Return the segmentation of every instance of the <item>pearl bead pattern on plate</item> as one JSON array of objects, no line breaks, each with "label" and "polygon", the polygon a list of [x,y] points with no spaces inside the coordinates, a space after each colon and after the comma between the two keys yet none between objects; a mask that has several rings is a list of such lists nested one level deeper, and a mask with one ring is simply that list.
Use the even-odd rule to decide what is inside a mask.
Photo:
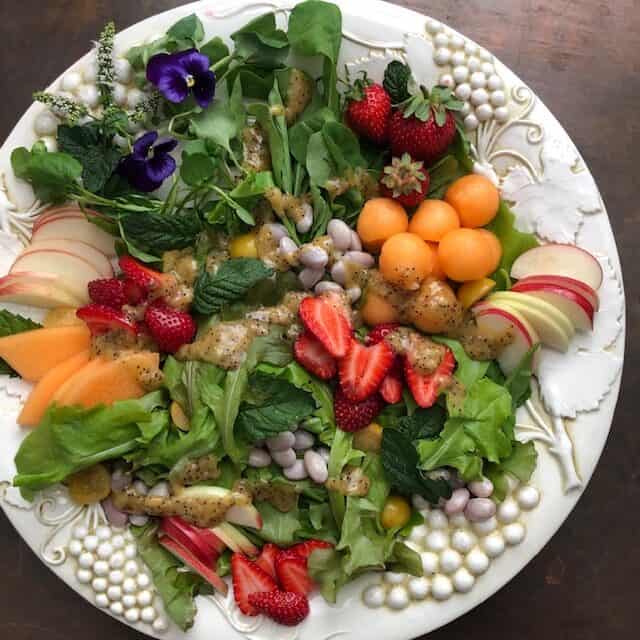
[{"label": "pearl bead pattern on plate", "polygon": [[470,85],[466,83],[462,83],[457,86],[454,93],[457,98],[461,100],[468,100],[471,96],[472,90]]},{"label": "pearl bead pattern on plate", "polygon": [[444,33],[440,32],[434,37],[433,41],[436,48],[445,47],[449,47],[449,37]]},{"label": "pearl bead pattern on plate", "polygon": [[68,551],[70,555],[74,557],[78,557],[82,553],[83,549],[82,543],[78,540],[72,539],[68,546]]},{"label": "pearl bead pattern on plate", "polygon": [[498,526],[498,522],[495,516],[491,516],[491,517],[485,520],[478,522],[473,522],[473,529],[478,535],[482,536],[486,536],[495,531]]},{"label": "pearl bead pattern on plate", "polygon": [[363,595],[363,600],[366,605],[371,608],[378,608],[382,606],[385,602],[386,594],[384,588],[377,584],[369,586],[364,592]]},{"label": "pearl bead pattern on plate", "polygon": [[109,606],[110,602],[109,599],[106,594],[102,593],[100,593],[95,596],[95,602],[97,606],[101,608],[105,608]]},{"label": "pearl bead pattern on plate", "polygon": [[474,585],[476,579],[466,568],[462,567],[456,571],[452,578],[453,583],[455,590],[461,593],[466,593],[470,591]]},{"label": "pearl bead pattern on plate", "polygon": [[482,550],[475,548],[466,556],[465,563],[470,572],[474,575],[481,575],[489,568],[490,561],[487,555]]},{"label": "pearl bead pattern on plate", "polygon": [[495,70],[494,65],[490,62],[483,62],[481,65],[481,71],[486,74],[489,75],[493,74]]},{"label": "pearl bead pattern on plate", "polygon": [[419,601],[424,600],[429,595],[430,589],[430,580],[424,577],[413,577],[408,581],[407,588],[410,596],[412,600]]},{"label": "pearl bead pattern on plate", "polygon": [[453,34],[450,38],[450,47],[457,50],[461,49],[465,46],[465,41],[463,37],[457,34]]},{"label": "pearl bead pattern on plate", "polygon": [[426,525],[425,524],[413,527],[409,536],[409,540],[420,543],[424,542],[424,539],[428,532]]},{"label": "pearl bead pattern on plate", "polygon": [[464,528],[469,524],[466,518],[463,513],[457,513],[449,517],[449,522],[451,527]]},{"label": "pearl bead pattern on plate", "polygon": [[439,83],[442,87],[443,86],[450,88],[454,88],[455,84],[454,77],[450,74],[443,74],[440,78]]},{"label": "pearl bead pattern on plate", "polygon": [[127,609],[124,613],[125,620],[131,623],[139,622],[140,616],[140,612],[138,608],[134,607],[133,608]]},{"label": "pearl bead pattern on plate", "polygon": [[391,572],[387,571],[389,572],[385,572],[384,577],[385,582],[395,585],[401,584],[404,582],[405,576],[404,574],[395,572]]},{"label": "pearl bead pattern on plate", "polygon": [[479,59],[473,56],[468,58],[467,62],[467,66],[470,72],[474,72],[479,71],[481,67],[481,63]]},{"label": "pearl bead pattern on plate", "polygon": [[[450,63],[454,67],[459,67],[465,63],[466,57],[463,51],[455,51],[452,55]],[[455,74],[454,77],[455,80]]]},{"label": "pearl bead pattern on plate", "polygon": [[485,75],[482,71],[477,71],[472,73],[469,80],[472,89],[476,89],[485,88],[487,80]]},{"label": "pearl bead pattern on plate", "polygon": [[119,82],[124,84],[128,84],[132,79],[132,68],[130,62],[125,58],[119,58],[114,61],[115,79]]},{"label": "pearl bead pattern on plate", "polygon": [[453,594],[453,586],[451,580],[446,576],[439,574],[432,579],[431,586],[431,592],[434,598],[441,601],[448,599]]},{"label": "pearl bead pattern on plate", "polygon": [[502,530],[504,538],[508,545],[513,546],[520,544],[524,540],[526,533],[524,525],[518,522],[504,526]]},{"label": "pearl bead pattern on plate", "polygon": [[101,577],[109,575],[109,564],[103,560],[99,560],[94,563],[93,567],[93,571],[95,575]]},{"label": "pearl bead pattern on plate", "polygon": [[463,559],[457,551],[449,548],[443,551],[440,557],[440,570],[445,573],[448,574],[454,573],[462,564]]},{"label": "pearl bead pattern on plate", "polygon": [[99,541],[96,535],[87,535],[84,540],[84,547],[89,551],[95,551],[99,545]]},{"label": "pearl bead pattern on plate", "polygon": [[432,551],[437,552],[444,550],[447,547],[449,540],[448,534],[442,531],[438,530],[434,530],[429,533],[426,538],[425,541],[427,548]]},{"label": "pearl bead pattern on plate", "polygon": [[153,623],[152,627],[154,631],[161,633],[167,630],[168,628],[168,623],[165,618],[159,617],[153,622]]},{"label": "pearl bead pattern on plate", "polygon": [[128,608],[133,607],[137,604],[137,599],[135,595],[131,594],[124,594],[122,598],[122,602],[124,606]]},{"label": "pearl bead pattern on plate", "polygon": [[35,133],[39,136],[52,136],[56,134],[59,122],[55,115],[51,111],[45,110],[38,115],[34,123],[34,127]]},{"label": "pearl bead pattern on plate", "polygon": [[125,610],[123,604],[120,602],[114,602],[109,606],[110,610],[113,614],[118,616],[122,616]]},{"label": "pearl bead pattern on plate", "polygon": [[89,108],[94,108],[98,106],[100,98],[100,95],[95,85],[88,84],[80,86],[76,92],[79,100]]},{"label": "pearl bead pattern on plate", "polygon": [[150,623],[154,621],[156,615],[156,611],[153,607],[147,606],[142,609],[140,613],[140,617],[142,621],[146,623]]},{"label": "pearl bead pattern on plate", "polygon": [[452,534],[451,541],[452,548],[461,553],[467,553],[476,545],[476,537],[471,532],[464,530],[457,530]]},{"label": "pearl bead pattern on plate", "polygon": [[91,584],[94,591],[98,593],[103,592],[107,590],[108,584],[107,579],[98,577],[94,578]]},{"label": "pearl bead pattern on plate", "polygon": [[439,558],[437,554],[429,551],[427,551],[420,554],[424,574],[429,575],[435,574],[438,570],[439,564]]},{"label": "pearl bead pattern on plate", "polygon": [[448,526],[448,520],[446,516],[441,510],[435,510],[430,513],[426,519],[428,527],[432,529],[440,529],[445,530]]},{"label": "pearl bead pattern on plate", "polygon": [[406,588],[403,586],[394,586],[387,594],[386,602],[389,607],[396,610],[400,610],[406,608],[409,604],[409,597]]},{"label": "pearl bead pattern on plate", "polygon": [[529,486],[522,486],[517,493],[517,499],[520,507],[525,510],[530,510],[534,508],[539,504],[540,498],[540,493],[535,487]]},{"label": "pearl bead pattern on plate", "polygon": [[479,125],[479,122],[477,117],[472,113],[471,113],[464,118],[464,125],[467,130],[470,131],[476,130]]},{"label": "pearl bead pattern on plate", "polygon": [[136,579],[136,581],[139,587],[144,588],[142,589],[149,587],[151,584],[151,580],[148,574],[144,573],[139,573]]},{"label": "pearl bead pattern on plate", "polygon": [[495,558],[501,556],[505,549],[505,539],[499,531],[495,531],[482,540],[482,548],[489,558]]},{"label": "pearl bead pattern on plate", "polygon": [[507,107],[499,107],[494,110],[494,117],[497,122],[502,123],[507,121],[509,117],[509,112]]},{"label": "pearl bead pattern on plate", "polygon": [[504,524],[510,524],[516,521],[520,515],[520,509],[517,502],[512,497],[508,497],[497,507],[497,517],[500,522]]},{"label": "pearl bead pattern on plate", "polygon": [[78,569],[76,573],[76,577],[78,581],[82,584],[87,584],[91,582],[93,577],[91,571],[87,569]]},{"label": "pearl bead pattern on plate", "polygon": [[437,34],[442,28],[442,24],[437,21],[431,18],[427,20],[426,24],[426,28],[428,32],[432,34]]},{"label": "pearl bead pattern on plate", "polygon": [[437,49],[434,55],[434,60],[438,65],[442,66],[448,64],[451,58],[451,52],[447,47],[443,47]]}]

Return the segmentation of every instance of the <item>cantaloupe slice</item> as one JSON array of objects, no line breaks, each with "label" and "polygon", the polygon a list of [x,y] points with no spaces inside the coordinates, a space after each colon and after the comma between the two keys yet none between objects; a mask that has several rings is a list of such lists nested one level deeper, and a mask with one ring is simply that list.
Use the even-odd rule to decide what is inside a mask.
[{"label": "cantaloupe slice", "polygon": [[140,377],[159,368],[159,354],[148,352],[132,353],[115,360],[107,361],[97,358],[98,364],[93,366],[94,360],[82,369],[54,396],[54,400],[62,405],[78,405],[88,408],[101,404],[109,405],[116,401],[139,398],[146,394],[146,390],[140,381]]},{"label": "cantaloupe slice", "polygon": [[4,359],[20,376],[29,381],[38,381],[49,371],[66,360],[82,351],[89,349],[90,345],[90,333],[86,326],[68,326],[66,327],[38,329],[0,338],[0,358]]},{"label": "cantaloupe slice", "polygon": [[36,385],[29,396],[17,420],[18,425],[33,427],[39,424],[56,391],[72,376],[89,362],[90,356],[89,350],[85,350],[66,360],[49,371]]},{"label": "cantaloupe slice", "polygon": [[67,405],[66,398],[71,394],[72,390],[82,384],[84,380],[95,375],[95,372],[103,367],[108,361],[101,357],[93,358],[63,383],[54,393],[50,401],[59,405]]}]

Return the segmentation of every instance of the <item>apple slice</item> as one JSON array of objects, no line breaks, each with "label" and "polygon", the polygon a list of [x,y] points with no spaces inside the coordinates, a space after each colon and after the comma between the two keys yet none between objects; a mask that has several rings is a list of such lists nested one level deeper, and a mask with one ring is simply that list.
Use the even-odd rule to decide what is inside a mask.
[{"label": "apple slice", "polygon": [[60,214],[44,221],[33,231],[32,242],[54,239],[64,239],[81,241],[93,246],[109,257],[115,256],[115,238],[89,221],[83,215],[82,218],[75,215]]},{"label": "apple slice", "polygon": [[538,298],[551,304],[565,315],[569,319],[576,330],[583,331],[589,331],[593,329],[594,308],[589,300],[578,292],[559,286],[542,282],[528,282],[524,279],[510,290]]},{"label": "apple slice", "polygon": [[[486,301],[475,305],[472,309],[478,326],[484,334],[498,336],[510,331],[514,334],[511,342],[503,348],[497,359],[502,371],[508,376],[515,370],[530,349],[540,341],[536,331],[522,314],[516,310],[508,308],[504,305],[497,306],[490,302]],[[537,352],[534,356],[533,368],[535,372],[537,364]]]},{"label": "apple slice", "polygon": [[193,554],[208,566],[212,567],[216,562],[220,554],[217,548],[210,545],[207,539],[202,536],[202,532],[206,532],[209,536],[213,536],[209,530],[196,527],[176,516],[163,518],[160,527],[160,532],[166,535],[174,540]]},{"label": "apple slice", "polygon": [[211,529],[211,532],[221,540],[230,549],[234,552],[241,552],[250,557],[258,556],[259,550],[247,537],[234,526],[227,522],[224,522],[219,525]]},{"label": "apple slice", "polygon": [[562,352],[567,352],[571,339],[575,333],[573,325],[568,317],[553,305],[546,301],[524,293],[509,291],[495,293],[489,297],[490,301],[497,305],[505,304],[517,310],[527,319],[537,332],[542,343]]},{"label": "apple slice", "polygon": [[40,215],[34,222],[32,231],[34,232],[44,224],[53,221],[54,219],[67,218],[86,219],[82,211],[76,207],[68,206],[62,206],[49,209]]},{"label": "apple slice", "polygon": [[532,276],[519,280],[512,286],[512,290],[518,289],[522,286],[532,284],[542,284],[560,287],[575,292],[587,300],[593,308],[594,311],[598,311],[600,306],[599,297],[596,291],[586,284],[578,280],[562,276],[541,275],[543,276]]},{"label": "apple slice", "polygon": [[228,586],[218,575],[213,569],[205,564],[187,549],[171,538],[167,536],[160,536],[159,541],[161,545],[210,584],[224,595],[226,595],[228,590]]},{"label": "apple slice", "polygon": [[44,239],[40,241],[35,241],[24,250],[21,255],[26,255],[36,251],[60,251],[70,254],[75,255],[89,263],[101,274],[103,278],[112,278],[114,274],[111,262],[103,252],[95,247],[82,241],[61,239]]},{"label": "apple slice", "polygon": [[85,291],[85,298],[79,298],[73,295],[66,287],[59,276],[47,273],[29,272],[22,272],[18,273],[12,273],[0,278],[0,301],[21,304],[43,308],[68,307],[77,307],[88,301],[88,295]]},{"label": "apple slice", "polygon": [[602,282],[603,276],[602,269],[597,259],[587,251],[573,245],[551,243],[530,249],[518,257],[513,264],[511,270],[511,276],[518,280],[532,276],[548,275],[563,276],[578,280],[588,285],[594,290],[598,290]]},{"label": "apple slice", "polygon": [[47,273],[59,276],[67,289],[76,298],[84,303],[89,300],[87,286],[90,281],[103,277],[90,263],[74,255],[62,252],[48,251],[36,251],[20,255],[11,268],[10,273],[31,272]]}]

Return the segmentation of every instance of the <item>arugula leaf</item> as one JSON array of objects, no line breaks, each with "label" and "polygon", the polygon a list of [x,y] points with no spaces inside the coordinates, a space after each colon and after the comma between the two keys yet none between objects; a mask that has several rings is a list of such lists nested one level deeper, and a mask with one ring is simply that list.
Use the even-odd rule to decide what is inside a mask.
[{"label": "arugula leaf", "polygon": [[75,192],[77,185],[77,181],[82,175],[83,167],[77,160],[68,154],[60,152],[29,151],[25,147],[15,148],[11,155],[11,163],[15,176],[30,183],[38,199],[42,202],[53,203],[62,202]]},{"label": "arugula leaf", "polygon": [[514,409],[525,403],[531,395],[531,378],[533,374],[532,368],[532,364],[535,354],[539,347],[538,343],[528,351],[517,366],[505,381],[504,385],[509,392],[511,396]]},{"label": "arugula leaf", "polygon": [[323,86],[325,103],[334,113],[339,114],[340,98],[337,89],[337,66],[342,40],[342,15],[340,10],[336,5],[318,0],[308,0],[295,6],[291,13],[288,28],[288,36],[293,52],[302,56],[315,56],[319,55],[324,57],[323,72]]},{"label": "arugula leaf", "polygon": [[31,489],[41,489],[64,479],[71,474],[99,462],[120,457],[139,447],[139,439],[143,434],[141,424],[151,421],[153,411],[165,405],[161,392],[154,392],[138,400],[118,401],[107,407],[101,406],[87,410],[77,407],[59,407],[54,405],[48,409],[39,426],[25,437],[15,457],[17,473],[14,479],[14,485]]},{"label": "arugula leaf", "polygon": [[[11,313],[10,311],[3,309],[0,312],[0,338],[16,334],[41,328],[42,325],[20,315]],[[0,359],[0,375],[17,375],[11,367],[4,360]]]},{"label": "arugula leaf", "polygon": [[90,191],[96,193],[102,190],[116,168],[122,155],[120,150],[114,147],[110,141],[105,140],[101,133],[99,125],[68,126],[63,124],[58,127],[57,138],[60,151],[68,154],[82,164],[82,178],[85,188]]},{"label": "arugula leaf", "polygon": [[409,66],[397,60],[394,60],[387,65],[385,70],[383,84],[384,88],[390,96],[393,104],[399,104],[410,98],[410,93],[408,89],[412,76]]},{"label": "arugula leaf", "polygon": [[237,369],[228,372],[225,381],[223,393],[216,398],[216,402],[209,404],[221,426],[222,445],[225,452],[234,462],[238,462],[242,456],[242,450],[238,445],[235,436],[235,427],[242,399],[248,385],[248,365],[246,361]]},{"label": "arugula leaf", "polygon": [[454,376],[466,389],[470,387],[477,381],[486,375],[490,365],[490,361],[480,361],[470,358],[466,353],[461,343],[457,340],[440,336],[432,336],[434,341],[445,345],[451,349],[457,364],[456,370]]},{"label": "arugula leaf", "polygon": [[237,426],[249,442],[253,442],[276,435],[281,432],[290,429],[293,425],[310,416],[316,408],[315,403],[311,395],[288,382],[261,372],[257,372],[250,377],[248,386],[251,390],[251,399],[245,401],[241,407],[237,419]]},{"label": "arugula leaf", "polygon": [[284,513],[278,510],[267,502],[257,502],[255,506],[262,516],[263,526],[256,534],[263,540],[282,546],[289,546],[298,541],[296,534],[302,527],[299,510],[296,508]]},{"label": "arugula leaf", "polygon": [[383,432],[383,436],[381,452],[382,462],[386,476],[393,488],[403,495],[419,494],[432,503],[437,503],[440,497],[448,498],[451,494],[451,488],[445,480],[432,480],[423,476],[418,469],[419,463],[419,457],[411,439],[405,433],[388,427]]},{"label": "arugula leaf", "polygon": [[152,523],[142,527],[131,527],[131,531],[135,539],[138,553],[151,572],[153,583],[162,599],[165,610],[173,622],[184,631],[188,630],[193,625],[197,611],[195,603],[195,596],[202,592],[207,592],[210,588],[196,573],[183,571],[184,565],[158,543],[156,532],[156,525]]},{"label": "arugula leaf", "polygon": [[519,255],[532,248],[538,246],[538,242],[533,234],[520,232],[515,227],[515,216],[507,204],[501,200],[497,215],[486,228],[494,233],[500,241],[502,246],[502,256],[496,272],[490,277],[497,281],[497,289],[503,289],[507,288],[504,274],[508,275],[514,262]]},{"label": "arugula leaf", "polygon": [[234,258],[222,263],[214,275],[205,270],[201,271],[195,283],[193,307],[197,312],[208,315],[218,312],[226,305],[241,298],[254,286],[259,282],[271,276],[273,272],[261,260],[252,258]]},{"label": "arugula leaf", "polygon": [[[346,466],[361,460],[364,456],[363,452],[353,448],[353,435],[338,429],[335,433],[333,441],[331,445],[330,454],[328,465],[329,478],[339,478],[343,470]],[[340,528],[343,522],[346,506],[346,501],[345,496],[336,491],[329,491],[330,505],[336,522]]]},{"label": "arugula leaf", "polygon": [[196,211],[192,210],[186,210],[179,214],[169,215],[153,212],[149,212],[145,214],[127,214],[120,219],[121,228],[127,240],[141,250],[159,257],[166,251],[194,246],[197,236],[203,231],[203,225]]},{"label": "arugula leaf", "polygon": [[537,462],[537,453],[533,442],[522,443],[517,441],[513,443],[513,449],[511,455],[499,464],[489,464],[485,466],[484,473],[494,484],[494,489],[493,498],[500,501],[505,498],[508,490],[507,474],[513,475],[524,484],[529,480],[535,469]]},{"label": "arugula leaf", "polygon": [[204,29],[202,23],[195,13],[181,19],[167,30],[167,36],[172,40],[178,43],[188,43],[195,47],[197,47],[204,37]]}]

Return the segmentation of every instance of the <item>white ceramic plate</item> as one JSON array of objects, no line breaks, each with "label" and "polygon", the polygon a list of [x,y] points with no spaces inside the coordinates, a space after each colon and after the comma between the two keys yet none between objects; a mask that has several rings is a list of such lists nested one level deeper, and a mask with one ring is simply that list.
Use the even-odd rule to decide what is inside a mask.
[{"label": "white ceramic plate", "polygon": [[[466,121],[477,155],[476,170],[499,182],[504,197],[512,203],[520,229],[537,233],[542,240],[575,243],[598,255],[605,273],[594,334],[576,337],[568,354],[542,353],[538,399],[518,415],[518,438],[536,440],[540,460],[529,489],[515,488],[497,520],[475,530],[459,518],[448,521],[438,509],[427,514],[427,525],[413,537],[416,548],[422,550],[426,569],[434,570],[426,581],[409,584],[404,576],[369,574],[344,589],[336,606],[329,606],[318,596],[312,597],[312,615],[297,629],[286,629],[262,619],[242,618],[229,600],[199,597],[196,624],[186,635],[189,639],[229,638],[326,640],[337,637],[368,640],[372,633],[387,640],[404,640],[426,633],[464,614],[502,587],[538,553],[573,509],[594,470],[606,441],[618,395],[624,343],[624,297],[616,246],[600,194],[578,151],[551,113],[513,72],[465,37],[415,12],[374,0],[339,0],[344,18],[342,62],[354,73],[365,68],[378,80],[390,59],[407,59],[420,84],[453,83],[462,98],[470,92],[459,84],[488,85],[487,95],[476,92]],[[26,505],[9,485],[14,472],[13,456],[24,434],[14,422],[29,385],[15,379],[1,379],[0,399],[3,444],[0,454],[1,505],[22,537],[56,574],[83,597],[146,634],[174,639],[186,637],[177,627],[165,628],[161,605],[146,585],[140,565],[127,565],[135,580],[124,584],[141,602],[122,598],[114,588],[110,598],[103,594],[105,583],[91,581],[107,570],[87,557],[79,563],[80,544],[70,541],[78,523],[93,531],[104,520],[100,509],[73,508],[62,488],[53,489]],[[5,173],[0,194],[0,273],[6,273],[21,244],[16,238],[25,227],[24,220],[34,204],[32,191],[12,177],[8,155],[16,146],[30,146],[40,135],[50,133],[40,118],[44,107],[35,104],[25,113],[0,151],[0,172]],[[184,6],[148,19],[118,35],[119,52],[162,32],[179,18],[196,11],[203,22],[208,35],[227,36],[257,14],[276,9],[283,23],[294,1],[221,0]],[[118,566],[119,533],[103,526],[96,533],[112,541],[101,548],[106,561]],[[86,56],[69,70],[84,73],[84,82],[90,84],[91,56]],[[21,308],[21,312],[37,317],[36,310]],[[50,88],[61,89],[62,75]],[[136,549],[129,545],[127,552],[133,558]],[[123,578],[115,574],[112,587]],[[365,603],[381,605],[371,611]],[[83,543],[92,548],[95,538]]]}]

